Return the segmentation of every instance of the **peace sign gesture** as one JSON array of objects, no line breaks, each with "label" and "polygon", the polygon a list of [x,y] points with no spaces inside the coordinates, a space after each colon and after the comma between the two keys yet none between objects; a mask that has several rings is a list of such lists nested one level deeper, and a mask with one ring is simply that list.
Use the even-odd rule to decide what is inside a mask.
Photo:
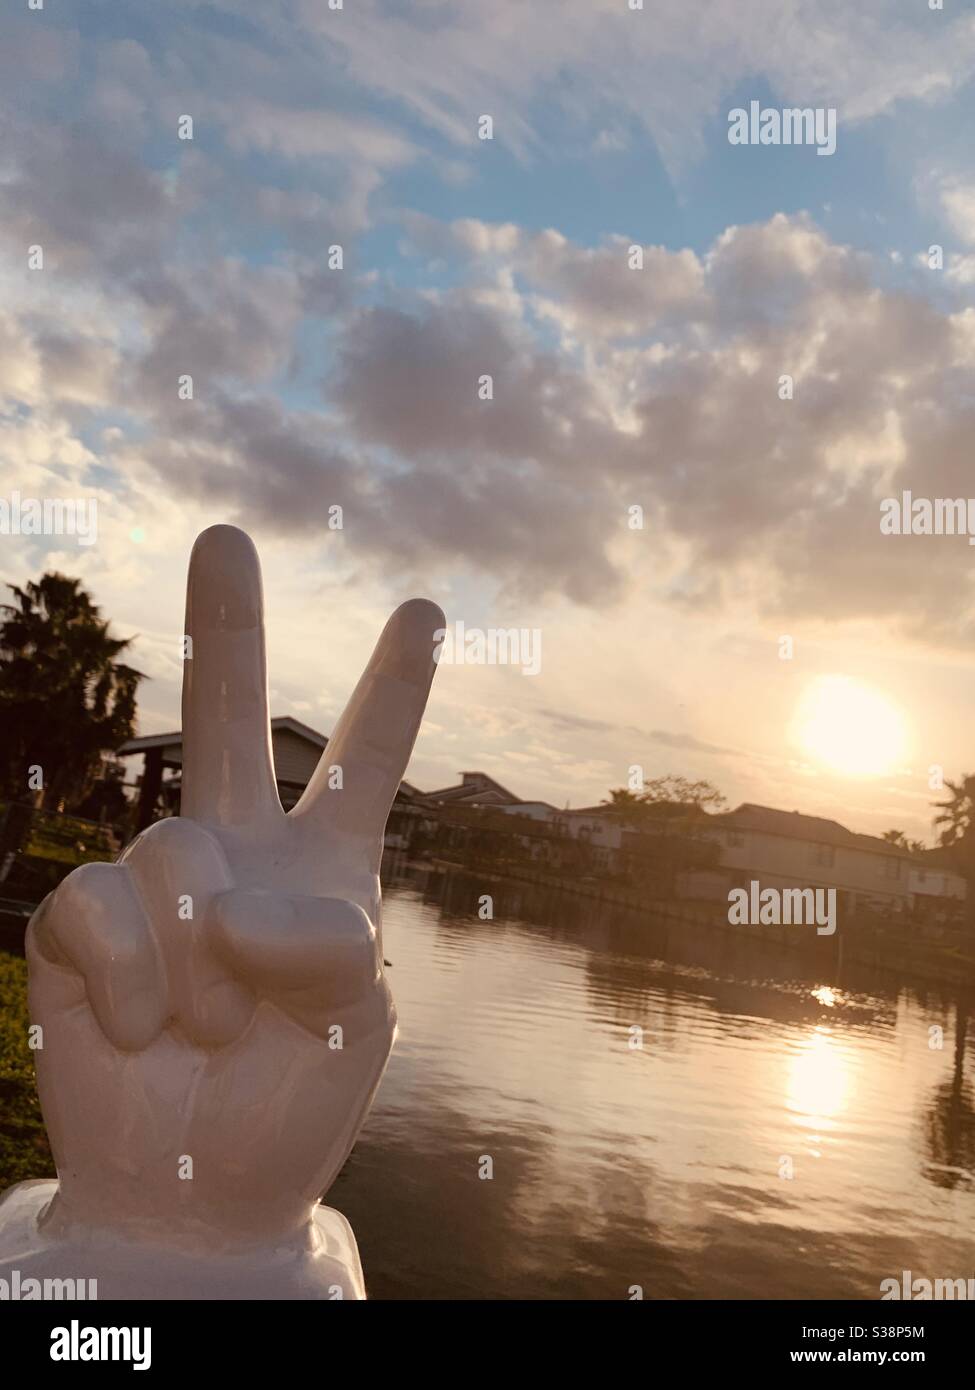
[{"label": "peace sign gesture", "polygon": [[298,1248],[316,1235],[313,1207],[347,1158],[385,1067],[395,1032],[395,1011],[382,968],[379,872],[385,820],[409,759],[434,673],[435,632],[445,621],[435,604],[415,599],[393,613],[300,802],[286,816],[277,795],[271,752],[261,576],[256,550],[243,531],[216,525],[197,538],[189,568],[183,700],[183,814],[154,824],[126,848],[118,863],[77,868],[40,907],[28,930],[31,1018],[43,1027],[43,1049],[36,1054],[39,1092],[59,1173],[59,1190],[42,1224],[49,1236],[96,1229],[190,1253],[270,1244]]}]

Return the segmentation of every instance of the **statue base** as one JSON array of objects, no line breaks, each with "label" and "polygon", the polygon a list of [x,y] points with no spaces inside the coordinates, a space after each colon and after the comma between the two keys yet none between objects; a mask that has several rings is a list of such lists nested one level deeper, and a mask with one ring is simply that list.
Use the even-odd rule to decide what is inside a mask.
[{"label": "statue base", "polygon": [[291,1244],[266,1244],[233,1251],[195,1252],[142,1242],[111,1232],[78,1227],[52,1238],[44,1233],[40,1222],[59,1189],[56,1180],[33,1180],[13,1186],[0,1199],[0,1297],[20,1300],[71,1297],[67,1289],[74,1287],[76,1297],[117,1300],[293,1300],[366,1299],[363,1273],[354,1234],[346,1218],[334,1209],[319,1205],[313,1209],[309,1230]]}]

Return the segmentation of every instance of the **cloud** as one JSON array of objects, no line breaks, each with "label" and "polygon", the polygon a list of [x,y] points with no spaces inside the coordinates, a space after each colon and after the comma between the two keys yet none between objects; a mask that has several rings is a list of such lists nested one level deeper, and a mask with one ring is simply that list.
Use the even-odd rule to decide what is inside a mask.
[{"label": "cloud", "polygon": [[63,128],[52,124],[35,124],[22,115],[12,123],[14,162],[5,179],[11,211],[5,220],[4,241],[22,264],[29,244],[42,245],[47,270],[73,275],[89,273],[103,277],[124,275],[133,269],[157,261],[168,249],[167,237],[179,213],[164,177],[144,165],[134,154],[114,146],[92,127]]},{"label": "cloud", "polygon": [[[342,556],[347,565],[480,575],[506,592],[609,608],[636,585],[685,608],[716,612],[743,601],[775,621],[882,619],[918,640],[950,645],[969,642],[974,621],[968,587],[958,579],[968,551],[954,542],[880,536],[879,501],[907,486],[918,495],[966,496],[972,412],[964,387],[975,356],[971,314],[936,306],[904,289],[883,289],[868,258],[834,242],[808,218],[777,215],[762,224],[725,229],[705,255],[659,250],[640,271],[628,269],[621,238],[593,251],[553,233],[531,234],[510,225],[410,223],[414,243],[454,257],[456,284],[399,292],[357,307],[354,280],[304,263],[252,266],[230,257],[179,267],[165,257],[126,267],[115,291],[131,323],[125,341],[94,337],[77,320],[54,324],[52,307],[6,325],[20,393],[58,418],[116,397],[138,427],[103,449],[104,465],[224,509],[228,517],[326,543],[330,506],[345,509]],[[315,371],[307,345],[309,325],[326,325],[330,350],[321,409],[281,403],[278,384]],[[644,563],[626,546],[628,507],[641,504],[654,542]],[[554,341],[538,304],[560,306],[561,329]],[[194,401],[178,400],[177,377],[194,375]],[[780,377],[794,380],[794,400],[780,399]],[[493,380],[493,400],[479,398],[478,381]]]},{"label": "cloud", "polygon": [[933,102],[948,96],[968,80],[975,51],[975,25],[970,14],[953,17],[923,9],[895,16],[883,4],[849,6],[841,0],[756,0],[707,7],[706,22],[693,6],[653,3],[636,12],[613,0],[564,0],[555,14],[541,8],[528,13],[518,0],[464,0],[421,7],[360,0],[342,25],[317,5],[304,7],[310,44],[339,48],[352,75],[387,97],[398,100],[432,128],[456,143],[473,143],[476,115],[484,111],[495,116],[496,137],[527,159],[541,147],[572,143],[581,126],[621,125],[624,119],[653,139],[672,169],[699,152],[702,128],[732,91],[761,73],[782,101],[839,106],[844,121],[869,120],[903,101]]},{"label": "cloud", "polygon": [[[879,536],[879,500],[902,487],[951,497],[967,492],[974,329],[965,309],[884,280],[872,258],[832,239],[806,215],[782,216],[725,228],[705,251],[650,245],[626,228],[582,246],[558,230],[400,212],[398,221],[414,259],[402,281],[361,236],[392,203],[389,180],[438,151],[365,94],[392,96],[460,148],[471,142],[475,115],[495,108],[499,137],[533,158],[551,138],[643,126],[671,150],[685,149],[733,86],[760,69],[774,91],[829,96],[863,119],[907,98],[930,100],[957,84],[972,44],[972,22],[927,14],[894,24],[878,9],[828,4],[829,35],[808,5],[715,7],[707,27],[679,5],[638,13],[616,5],[565,4],[556,24],[509,5],[356,6],[341,12],[271,3],[256,17],[227,0],[219,24],[183,6],[194,41],[130,36],[101,43],[65,27],[32,58],[34,108],[17,112],[2,178],[13,210],[3,234],[14,266],[33,242],[45,244],[45,272],[16,277],[0,332],[9,432],[26,448],[17,411],[30,410],[32,439],[46,426],[95,477],[220,508],[231,518],[330,546],[350,574],[433,571],[545,602],[559,599],[605,611],[636,590],[690,612],[720,612],[744,603],[768,619],[881,620],[924,642],[967,643],[973,620],[962,545]],[[51,120],[55,92],[98,51],[75,122]],[[945,209],[963,235],[972,215],[969,184],[944,185]],[[626,519],[633,504],[644,507],[649,542],[637,552]],[[321,252],[337,236],[347,242],[347,269],[328,272]],[[573,116],[555,93],[570,73],[586,96]],[[175,141],[176,115],[196,112],[197,139]],[[967,266],[957,259],[943,284],[963,290]],[[328,533],[329,507],[346,510],[341,538]],[[643,245],[643,270],[629,268],[631,238]],[[177,379],[193,376],[194,400],[178,399]],[[779,399],[782,376],[794,379],[794,400]],[[97,436],[107,414],[124,435]],[[492,377],[493,400],[478,397],[483,376]]]},{"label": "cloud", "polygon": [[408,163],[417,155],[414,147],[400,135],[375,121],[354,118],[339,111],[319,108],[301,109],[252,100],[246,103],[229,103],[214,107],[220,116],[230,148],[241,151],[251,149],[277,152],[289,159],[340,158],[343,163],[365,162],[376,168],[390,168]]},{"label": "cloud", "polygon": [[656,729],[646,730],[633,725],[582,716],[554,709],[543,708],[537,712],[559,729],[571,732],[582,732],[616,737],[621,735],[632,736],[639,740],[657,743],[669,748],[723,756],[739,757],[743,755],[733,749],[709,743],[688,734]]},{"label": "cloud", "polygon": [[[577,246],[554,228],[532,234],[510,223],[492,225],[473,219],[461,219],[446,225],[419,214],[407,213],[403,219],[412,246],[429,254],[454,257],[469,266],[489,262],[499,273],[522,277],[533,289],[532,306],[535,312],[558,323],[566,333],[582,337],[631,337],[644,334],[662,322],[695,321],[708,311],[703,265],[691,250],[671,251],[659,246],[643,246],[622,235],[613,235],[597,248]],[[643,268],[631,268],[631,246],[638,247]]]},{"label": "cloud", "polygon": [[951,227],[967,245],[975,245],[975,184],[957,179],[952,179],[942,186],[940,193],[942,205]]},{"label": "cloud", "polygon": [[680,734],[659,730],[653,730],[648,735],[649,739],[670,748],[724,756],[740,757],[744,755],[737,750],[708,743],[688,734]]}]

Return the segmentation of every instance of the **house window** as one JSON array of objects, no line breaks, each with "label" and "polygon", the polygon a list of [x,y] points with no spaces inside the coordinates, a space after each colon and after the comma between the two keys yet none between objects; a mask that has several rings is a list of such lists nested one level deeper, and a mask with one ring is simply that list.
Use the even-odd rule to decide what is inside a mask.
[{"label": "house window", "polygon": [[745,838],[743,832],[729,831],[727,834],[727,843],[730,848],[744,848]]},{"label": "house window", "polygon": [[900,870],[901,864],[899,859],[895,858],[887,858],[885,861],[885,877],[891,879],[898,879],[900,876]]},{"label": "house window", "polygon": [[813,845],[813,863],[818,866],[823,867],[833,867],[834,864],[835,852],[832,846],[820,844]]}]

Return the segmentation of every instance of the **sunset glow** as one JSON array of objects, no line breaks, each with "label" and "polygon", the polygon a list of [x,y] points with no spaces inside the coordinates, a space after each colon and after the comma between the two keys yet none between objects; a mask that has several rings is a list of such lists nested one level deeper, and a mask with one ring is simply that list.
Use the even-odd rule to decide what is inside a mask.
[{"label": "sunset glow", "polygon": [[883,694],[851,678],[835,675],[818,678],[807,690],[800,703],[795,722],[796,739],[805,754],[816,762],[842,775],[853,776],[878,775],[894,771],[902,762],[906,745],[906,723],[900,710]]}]

